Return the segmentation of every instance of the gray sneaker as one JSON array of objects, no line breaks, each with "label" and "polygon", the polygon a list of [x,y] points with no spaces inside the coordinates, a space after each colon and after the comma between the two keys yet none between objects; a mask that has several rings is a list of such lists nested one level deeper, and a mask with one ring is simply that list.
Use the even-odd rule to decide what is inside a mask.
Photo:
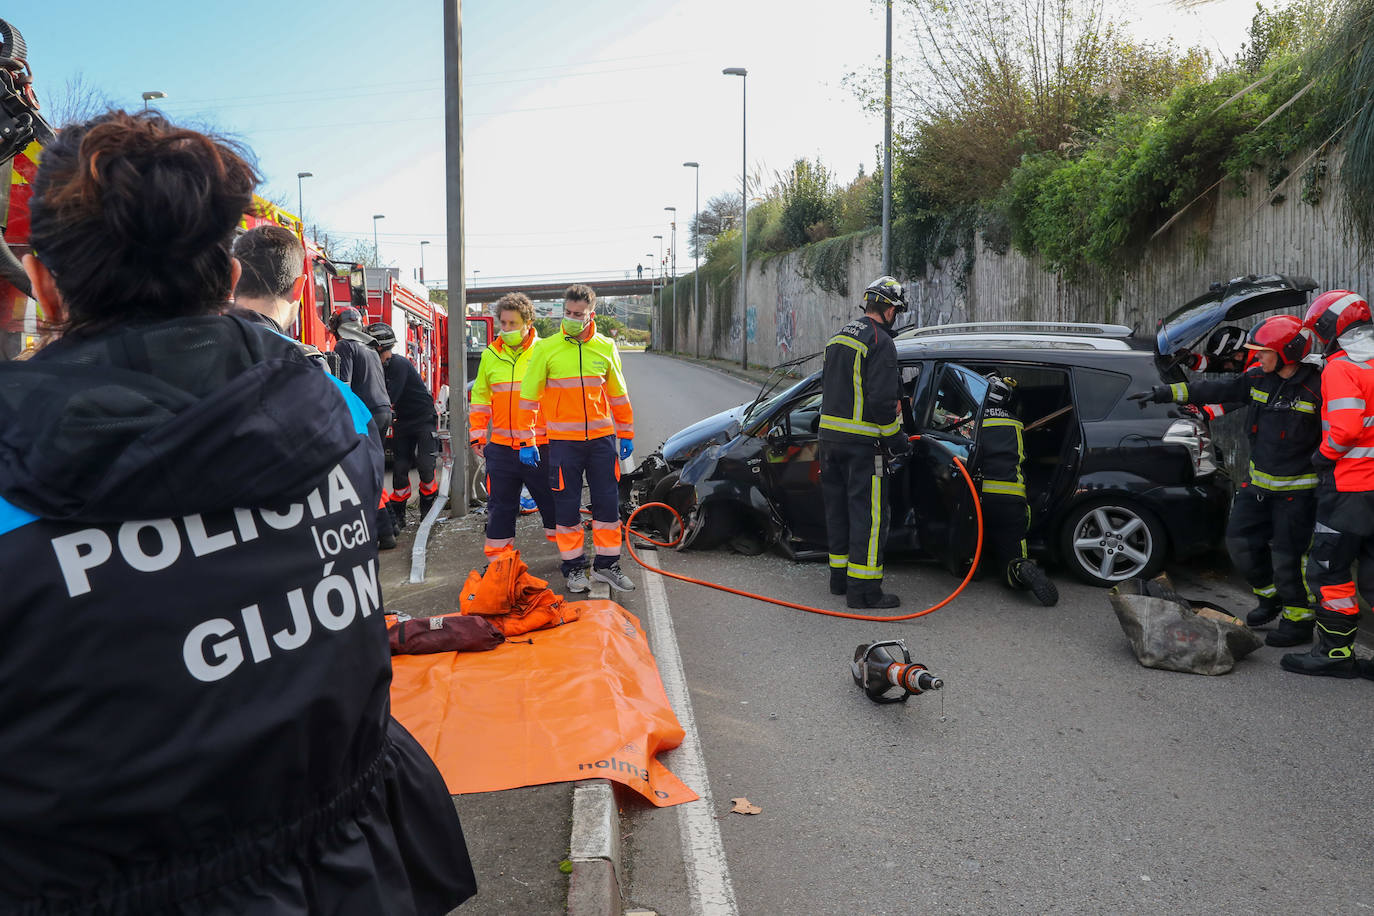
[{"label": "gray sneaker", "polygon": [[621,570],[618,564],[607,567],[593,569],[592,578],[608,583],[610,587],[619,591],[635,591],[635,585]]},{"label": "gray sneaker", "polygon": [[579,568],[573,570],[565,576],[565,590],[572,593],[587,593],[590,589],[590,584],[585,568]]}]

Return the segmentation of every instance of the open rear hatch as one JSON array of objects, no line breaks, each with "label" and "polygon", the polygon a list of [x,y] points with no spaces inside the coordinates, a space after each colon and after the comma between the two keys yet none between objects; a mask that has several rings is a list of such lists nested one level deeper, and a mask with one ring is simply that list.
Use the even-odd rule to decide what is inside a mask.
[{"label": "open rear hatch", "polygon": [[1282,310],[1301,316],[1307,305],[1309,293],[1319,287],[1311,277],[1272,274],[1264,276],[1250,275],[1212,284],[1207,293],[1192,300],[1160,321],[1157,329],[1155,347],[1161,370],[1167,372],[1181,362],[1191,353],[1200,352],[1197,348],[1206,338],[1223,325],[1265,312]]}]

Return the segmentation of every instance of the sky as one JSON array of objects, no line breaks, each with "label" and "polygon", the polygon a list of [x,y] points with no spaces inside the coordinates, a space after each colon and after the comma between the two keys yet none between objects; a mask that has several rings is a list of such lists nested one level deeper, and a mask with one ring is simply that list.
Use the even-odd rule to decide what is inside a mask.
[{"label": "sky", "polygon": [[[462,4],[465,275],[469,283],[624,276],[643,263],[646,271],[673,246],[670,207],[676,207],[678,273],[692,269],[686,236],[700,179],[700,199],[740,191],[742,91],[747,91],[748,170],[770,177],[799,157],[818,158],[843,182],[878,165],[883,128],[881,112],[868,112],[845,83],[846,74],[881,67],[884,44],[883,7],[874,0],[470,0]],[[442,1],[252,0],[169,4],[162,0],[26,0],[3,13],[25,36],[40,98],[50,109],[78,82],[126,110],[140,109],[144,90],[167,93],[153,104],[174,121],[231,136],[252,149],[264,181],[259,192],[296,212],[299,194],[307,224],[346,242],[376,242],[381,260],[411,279],[423,260],[427,281],[447,279]],[[1161,0],[1142,0],[1124,13],[1140,36],[1235,56],[1255,8],[1254,0],[1219,0],[1186,11]],[[901,16],[894,27],[894,55],[904,52]],[[747,80],[721,74],[724,67],[746,67]]]}]

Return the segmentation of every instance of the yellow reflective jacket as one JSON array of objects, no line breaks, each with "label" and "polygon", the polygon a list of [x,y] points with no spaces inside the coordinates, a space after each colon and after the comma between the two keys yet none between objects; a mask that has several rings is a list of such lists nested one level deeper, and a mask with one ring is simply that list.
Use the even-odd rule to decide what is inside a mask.
[{"label": "yellow reflective jacket", "polygon": [[542,339],[533,347],[520,389],[519,430],[532,429],[536,417],[541,413],[550,440],[590,440],[613,435],[622,438],[633,438],[633,412],[624,379],[619,355],[613,340],[596,333],[594,320],[577,339],[561,333]]},{"label": "yellow reflective jacket", "polygon": [[489,442],[514,448],[530,445],[545,445],[548,440],[542,417],[537,406],[524,427],[520,426],[519,409],[520,385],[530,362],[530,356],[540,339],[532,328],[520,347],[514,348],[498,338],[484,350],[472,387],[469,412],[470,431],[473,438],[487,440],[490,425]]}]

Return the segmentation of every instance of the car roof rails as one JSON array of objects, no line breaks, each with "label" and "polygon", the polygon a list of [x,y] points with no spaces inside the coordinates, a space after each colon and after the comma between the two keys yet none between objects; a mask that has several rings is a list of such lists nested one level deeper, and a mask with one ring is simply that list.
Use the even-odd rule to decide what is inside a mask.
[{"label": "car roof rails", "polygon": [[1074,335],[1101,337],[1130,337],[1133,331],[1125,325],[1070,322],[1035,322],[993,321],[987,322],[946,324],[912,329],[900,333],[898,337],[907,338],[974,333],[1035,334]]}]

